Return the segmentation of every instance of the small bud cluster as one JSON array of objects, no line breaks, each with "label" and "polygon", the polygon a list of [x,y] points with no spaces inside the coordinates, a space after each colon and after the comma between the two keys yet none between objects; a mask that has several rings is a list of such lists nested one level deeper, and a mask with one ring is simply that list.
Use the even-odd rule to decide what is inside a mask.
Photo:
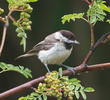
[{"label": "small bud cluster", "polygon": [[4,9],[0,8],[0,14],[4,13]]},{"label": "small bud cluster", "polygon": [[[14,4],[10,6],[9,5],[9,9],[10,11],[14,9],[14,11],[16,11],[20,12],[20,18],[15,22],[13,22],[15,26],[19,27],[23,27],[24,30],[31,30],[31,27],[32,21],[29,20],[30,16],[31,18],[30,13],[31,13],[33,9],[30,5],[30,4],[25,3],[25,1],[23,1],[24,3],[22,5],[18,4],[19,5]],[[20,1],[19,0],[19,2],[20,2]],[[27,1],[26,0],[26,2],[27,2]]]},{"label": "small bud cluster", "polygon": [[24,5],[25,9],[26,7],[26,12],[30,13],[34,10],[33,9],[29,4]]},{"label": "small bud cluster", "polygon": [[48,91],[49,96],[53,96],[57,98],[59,100],[63,99],[62,98],[62,94],[61,90],[62,86],[61,82],[56,76],[57,72],[55,71],[52,73],[47,73],[46,76],[45,82],[47,83],[47,87],[49,87],[49,93]]},{"label": "small bud cluster", "polygon": [[30,16],[30,14],[26,12],[21,12],[20,15],[20,20],[19,20],[22,26],[25,30],[31,30],[31,27],[32,21],[29,20]]},{"label": "small bud cluster", "polygon": [[38,90],[39,92],[48,91],[46,92],[48,96],[52,96],[57,98],[57,100],[62,100],[62,97],[68,97],[68,100],[73,100],[74,93],[68,85],[68,82],[65,81],[58,77],[58,72],[54,71],[52,73],[48,73],[47,72],[46,77],[44,81],[46,82],[44,83],[40,83],[38,86]]},{"label": "small bud cluster", "polygon": [[31,27],[32,21],[29,20],[30,16],[31,17],[29,13],[31,13],[33,9],[29,4],[25,4],[22,8],[23,10],[20,14],[20,20],[19,20],[22,26],[25,30],[31,30]]}]

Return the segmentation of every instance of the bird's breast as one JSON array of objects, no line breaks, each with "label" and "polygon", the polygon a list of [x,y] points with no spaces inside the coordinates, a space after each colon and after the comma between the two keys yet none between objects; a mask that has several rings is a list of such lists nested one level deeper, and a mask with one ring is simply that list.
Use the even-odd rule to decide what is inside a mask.
[{"label": "bird's breast", "polygon": [[38,57],[41,61],[42,63],[47,64],[60,64],[64,62],[70,55],[72,50],[72,48],[70,49],[66,49],[63,43],[56,43],[51,49],[47,50],[42,50],[38,53]]}]

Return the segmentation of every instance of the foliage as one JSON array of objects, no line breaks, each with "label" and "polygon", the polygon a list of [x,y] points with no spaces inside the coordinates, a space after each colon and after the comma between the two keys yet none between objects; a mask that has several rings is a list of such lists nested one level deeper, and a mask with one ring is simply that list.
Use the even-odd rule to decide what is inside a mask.
[{"label": "foliage", "polygon": [[110,7],[108,6],[106,6],[106,1],[100,0],[96,0],[91,3],[93,4],[90,4],[88,9],[87,12],[88,13],[77,13],[76,15],[76,13],[65,15],[62,17],[62,21],[63,25],[66,21],[69,22],[70,22],[70,18],[72,21],[75,21],[76,17],[78,19],[82,19],[91,24],[96,24],[96,22],[100,21],[104,21],[104,20],[107,15],[106,11],[107,12],[109,13],[110,11]]},{"label": "foliage", "polygon": [[73,14],[64,15],[62,18],[62,21],[63,25],[66,21],[69,22],[71,21],[69,20],[75,21],[75,19],[83,19],[84,13],[78,13],[80,14],[75,13]]},{"label": "foliage", "polygon": [[6,72],[9,71],[15,71],[23,75],[27,78],[31,77],[32,78],[31,72],[32,71],[27,68],[22,67],[24,66],[15,66],[11,64],[7,64],[2,62],[0,62],[0,66],[1,70],[0,73]]},{"label": "foliage", "polygon": [[[26,49],[26,41],[27,35],[26,30],[31,30],[31,26],[32,22],[30,20],[30,16],[31,18],[30,13],[31,13],[33,9],[30,5],[29,3],[33,2],[37,2],[39,0],[7,0],[7,1],[9,5],[8,7],[9,11],[7,15],[9,19],[10,18],[13,23],[13,26],[14,24],[17,28],[16,29],[17,34],[18,32],[17,36],[20,38],[21,38],[20,46],[21,45],[23,45],[24,52]],[[0,20],[4,22],[6,21],[5,18],[6,17],[1,17],[0,15]],[[1,7],[0,9],[0,13],[1,15],[4,11]],[[19,14],[18,15],[16,19],[16,16],[14,15]],[[14,12],[14,14],[13,15],[12,17],[12,12],[13,14]],[[15,12],[16,12],[15,14],[14,11]],[[18,17],[19,15],[19,19]],[[15,17],[13,17],[14,16],[15,16]]]},{"label": "foliage", "polygon": [[58,72],[54,71],[51,73],[47,73],[46,75],[46,79],[45,77],[44,83],[39,83],[38,88],[37,90],[36,88],[36,91],[25,97],[20,97],[19,100],[47,100],[47,96],[50,96],[55,97],[59,100],[62,100],[63,97],[68,98],[68,100],[73,100],[73,96],[76,96],[77,100],[78,99],[80,98],[80,94],[81,94],[84,100],[86,100],[86,96],[85,92],[92,92],[96,91],[94,89],[90,87],[86,88],[83,86],[81,84],[79,80],[75,78],[69,79],[69,77],[67,76],[63,76],[62,73],[62,69],[60,68],[59,74],[58,76]]},{"label": "foliage", "polygon": [[[98,21],[104,21],[104,19],[106,15],[106,14],[102,8],[103,7],[100,7],[102,4],[106,6],[107,5],[103,4],[104,2],[100,0],[96,0],[98,1],[94,1],[93,5],[90,5],[88,10],[87,13],[88,21],[89,19],[90,23],[94,23],[94,24]],[[92,15],[92,19],[91,17]]]}]

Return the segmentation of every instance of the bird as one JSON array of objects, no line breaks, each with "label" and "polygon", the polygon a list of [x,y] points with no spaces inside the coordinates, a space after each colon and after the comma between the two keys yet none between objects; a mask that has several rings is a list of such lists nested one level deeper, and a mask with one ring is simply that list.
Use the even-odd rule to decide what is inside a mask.
[{"label": "bird", "polygon": [[59,65],[63,66],[72,71],[74,71],[73,68],[63,64],[63,63],[71,54],[73,47],[74,44],[80,44],[80,42],[76,40],[76,38],[75,33],[74,35],[71,31],[67,30],[60,30],[58,31],[53,33],[48,35],[48,36],[44,38],[44,40],[35,45],[33,48],[26,53],[17,57],[16,59],[23,58],[21,57],[37,56],[44,65],[49,73],[50,73],[50,71],[48,67],[48,65]]}]

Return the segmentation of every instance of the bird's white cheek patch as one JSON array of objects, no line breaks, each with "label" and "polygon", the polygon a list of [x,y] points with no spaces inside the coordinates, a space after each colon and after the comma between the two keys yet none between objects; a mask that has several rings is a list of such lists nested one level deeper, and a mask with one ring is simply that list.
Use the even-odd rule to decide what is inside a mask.
[{"label": "bird's white cheek patch", "polygon": [[60,32],[56,32],[55,34],[55,38],[59,40],[67,42],[65,41],[69,40],[63,36],[62,35]]},{"label": "bird's white cheek patch", "polygon": [[70,40],[69,40],[65,37],[59,32],[56,32],[55,34],[55,38],[61,41],[63,41],[69,43],[74,43],[74,41]]}]

